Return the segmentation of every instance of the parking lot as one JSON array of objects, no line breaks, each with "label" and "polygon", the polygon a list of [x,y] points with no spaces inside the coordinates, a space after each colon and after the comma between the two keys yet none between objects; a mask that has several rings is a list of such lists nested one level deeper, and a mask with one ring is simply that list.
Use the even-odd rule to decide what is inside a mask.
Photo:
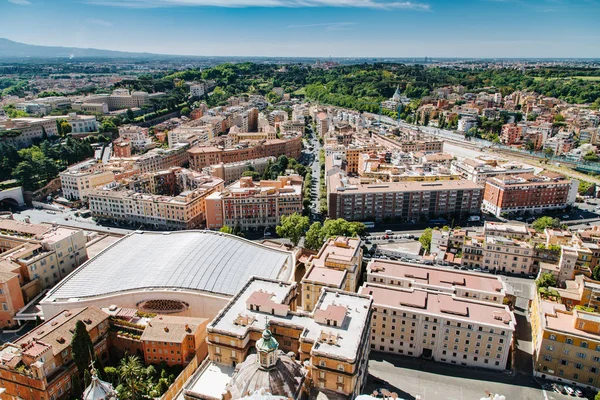
[{"label": "parking lot", "polygon": [[476,369],[406,357],[377,353],[371,353],[369,364],[369,377],[365,393],[371,393],[375,390],[383,388],[398,394],[398,399],[413,400],[477,400],[486,397],[489,393],[503,395],[509,400],[534,400],[547,399],[538,383],[530,376],[522,374],[512,375],[508,372],[499,372]]}]

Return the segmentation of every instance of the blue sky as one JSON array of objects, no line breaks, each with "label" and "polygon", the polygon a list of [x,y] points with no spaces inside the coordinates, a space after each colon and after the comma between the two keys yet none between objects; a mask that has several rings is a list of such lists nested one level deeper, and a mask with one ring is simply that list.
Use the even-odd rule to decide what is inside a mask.
[{"label": "blue sky", "polygon": [[0,0],[0,37],[32,44],[70,46],[169,54],[243,56],[392,57],[579,57],[600,58],[600,0]]}]

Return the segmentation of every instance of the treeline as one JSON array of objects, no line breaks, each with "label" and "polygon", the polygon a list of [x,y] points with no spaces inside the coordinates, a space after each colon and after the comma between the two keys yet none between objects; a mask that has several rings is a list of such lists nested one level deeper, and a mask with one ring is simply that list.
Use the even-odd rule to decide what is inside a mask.
[{"label": "treeline", "polygon": [[27,190],[36,190],[44,186],[51,180],[57,177],[59,172],[63,170],[68,166],[91,157],[95,153],[87,140],[81,140],[68,137],[64,142],[43,140],[39,145],[35,145],[25,149],[18,150],[11,144],[0,142],[0,181],[15,179]]}]

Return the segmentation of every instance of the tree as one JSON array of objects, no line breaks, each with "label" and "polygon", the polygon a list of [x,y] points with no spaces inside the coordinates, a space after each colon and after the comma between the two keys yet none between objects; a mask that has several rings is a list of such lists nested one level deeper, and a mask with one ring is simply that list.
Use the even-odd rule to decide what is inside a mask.
[{"label": "tree", "polygon": [[276,226],[276,231],[279,236],[287,238],[296,246],[299,242],[302,237],[309,228],[309,218],[296,213],[289,215],[285,215],[281,217],[280,225]]},{"label": "tree", "polygon": [[596,265],[598,266],[594,267],[592,274],[592,278],[595,280],[600,280],[600,265]]},{"label": "tree", "polygon": [[126,116],[128,120],[133,121],[135,117],[134,112],[130,109],[132,108],[128,108],[126,112]]},{"label": "tree", "polygon": [[564,226],[558,218],[553,218],[548,216],[544,216],[537,219],[532,223],[532,227],[538,232],[542,232],[547,228],[549,227],[554,228],[563,228]]},{"label": "tree", "polygon": [[190,108],[186,106],[181,109],[181,114],[185,116],[189,116],[191,112]]},{"label": "tree", "polygon": [[78,319],[75,326],[75,331],[72,337],[71,344],[73,360],[77,367],[79,374],[82,375],[86,371],[90,364],[90,358],[94,351],[91,339],[87,330],[85,323]]},{"label": "tree", "polygon": [[244,173],[243,171],[242,177],[252,177],[252,180],[255,181],[259,181],[261,177],[259,172],[255,171],[245,171]]},{"label": "tree", "polygon": [[423,248],[428,252],[430,251],[431,242],[432,238],[432,229],[430,228],[426,228],[421,235],[419,239],[420,242]]},{"label": "tree", "polygon": [[72,127],[68,122],[67,120],[63,119],[59,119],[56,121],[57,125],[57,129],[59,136],[63,137],[72,132]]},{"label": "tree", "polygon": [[304,247],[311,250],[319,250],[323,244],[325,239],[323,234],[322,225],[320,222],[314,222],[310,227],[306,233]]},{"label": "tree", "polygon": [[556,277],[551,273],[547,272],[545,272],[540,275],[540,276],[536,281],[536,285],[538,288],[542,288],[555,287],[557,283]]},{"label": "tree", "polygon": [[595,185],[593,183],[586,181],[580,180],[578,188],[578,193],[581,195],[587,195],[591,194],[592,190],[593,189]]},{"label": "tree", "polygon": [[119,386],[119,398],[124,399],[135,400],[144,398],[147,390],[147,384],[145,379],[143,379],[143,366],[138,356],[129,356],[122,359],[119,366],[120,385]]},{"label": "tree", "polygon": [[219,231],[225,233],[229,234],[233,234],[233,229],[230,227],[225,225],[221,227]]},{"label": "tree", "polygon": [[544,154],[546,158],[551,158],[554,154],[554,150],[550,148],[545,148],[544,150]]}]

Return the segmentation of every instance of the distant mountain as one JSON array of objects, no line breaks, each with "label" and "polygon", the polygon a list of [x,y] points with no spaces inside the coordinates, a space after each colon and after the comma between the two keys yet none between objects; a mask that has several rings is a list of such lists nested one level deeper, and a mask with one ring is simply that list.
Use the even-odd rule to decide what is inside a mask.
[{"label": "distant mountain", "polygon": [[[22,58],[26,57],[35,58],[67,58],[71,57],[76,58],[138,58],[161,57],[160,55],[148,53],[138,53],[96,49],[90,48],[63,47],[59,46],[47,46],[33,45],[16,42],[5,38],[0,38],[0,58]],[[164,57],[173,57],[171,56],[161,56]]]}]

